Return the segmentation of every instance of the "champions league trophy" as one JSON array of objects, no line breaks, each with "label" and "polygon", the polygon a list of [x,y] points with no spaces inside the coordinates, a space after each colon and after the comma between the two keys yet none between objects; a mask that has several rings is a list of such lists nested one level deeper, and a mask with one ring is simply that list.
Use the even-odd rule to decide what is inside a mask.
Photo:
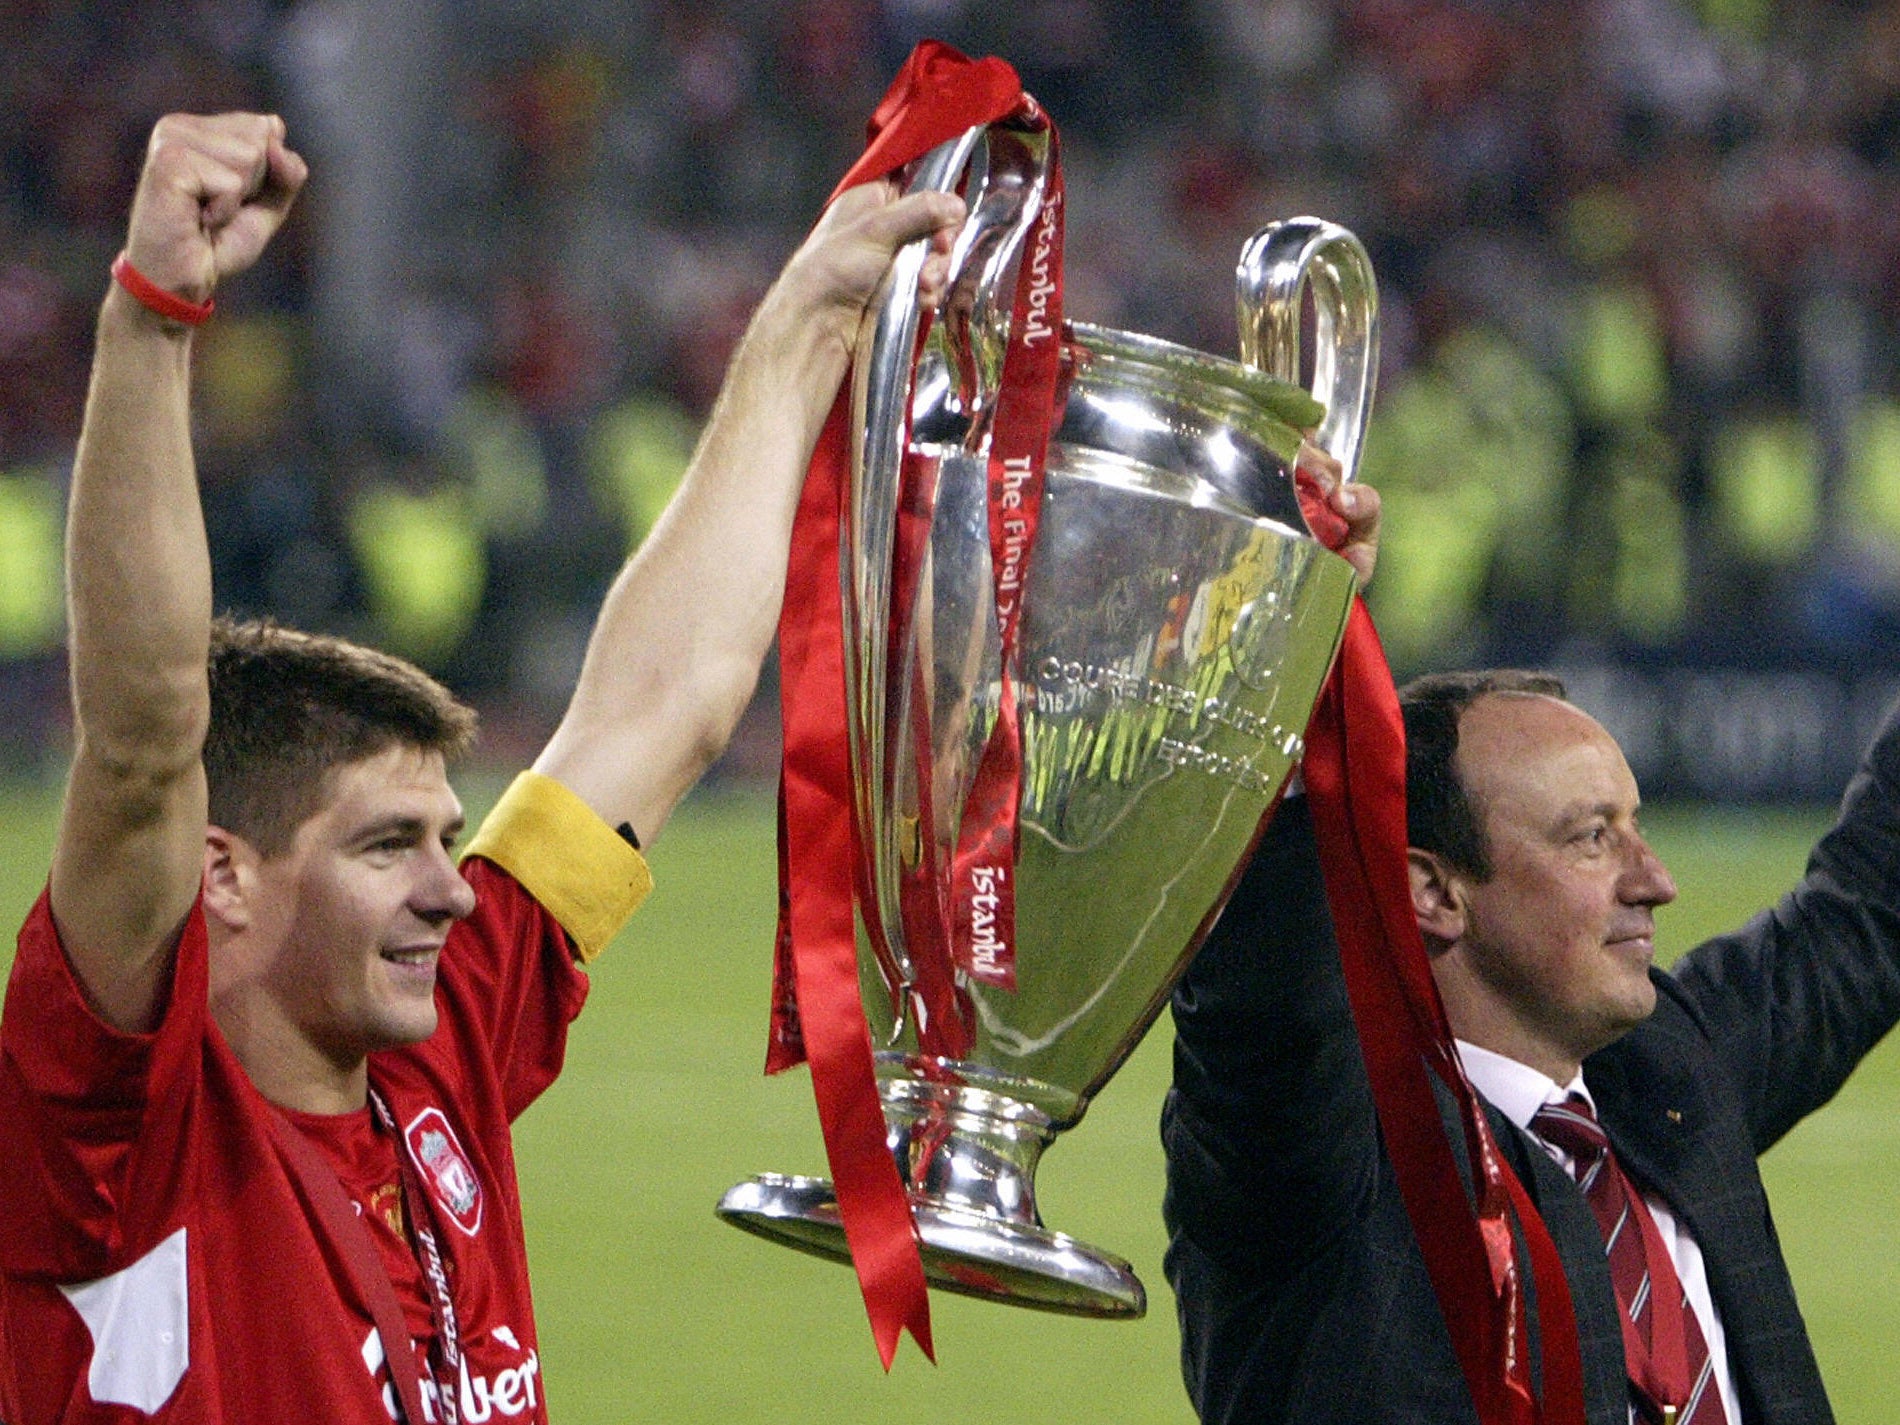
[{"label": "champions league trophy", "polygon": [[[1126,1261],[1042,1226],[1033,1170],[1054,1135],[1074,1125],[1149,1027],[1221,909],[1303,749],[1303,733],[1342,636],[1355,585],[1353,570],[1309,534],[1292,477],[1303,425],[1352,472],[1377,372],[1376,292],[1366,252],[1348,231],[1310,218],[1271,225],[1246,244],[1238,271],[1241,363],[1121,331],[1070,323],[1014,668],[1002,658],[989,522],[988,441],[1012,314],[1011,296],[1050,167],[1046,137],[998,126],[974,129],[919,161],[910,186],[952,189],[966,172],[967,215],[938,317],[918,347],[920,243],[900,258],[889,291],[867,317],[856,360],[854,468],[843,543],[848,717],[862,854],[859,977],[891,1149],[907,1190],[928,1280],[942,1288],[1054,1311],[1111,1318],[1141,1315],[1146,1293]],[[977,875],[972,912],[953,934],[946,885],[1008,672],[1020,696],[1019,846],[1014,865]],[[729,1190],[717,1211],[736,1226],[819,1255],[849,1259],[828,1180],[765,1174]],[[987,962],[986,877],[1014,879],[1015,937],[1007,974]],[[1314,310],[1313,394],[1298,388],[1303,297]]]}]

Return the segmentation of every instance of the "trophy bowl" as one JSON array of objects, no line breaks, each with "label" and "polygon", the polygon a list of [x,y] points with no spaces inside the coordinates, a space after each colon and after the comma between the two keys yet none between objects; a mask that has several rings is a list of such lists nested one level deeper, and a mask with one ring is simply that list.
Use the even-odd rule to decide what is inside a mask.
[{"label": "trophy bowl", "polygon": [[[847,704],[860,849],[859,979],[891,1149],[906,1187],[928,1280],[945,1289],[1053,1311],[1112,1318],[1141,1315],[1146,1293],[1126,1260],[1044,1226],[1035,1201],[1035,1165],[1054,1136],[1072,1127],[1152,1023],[1219,912],[1303,750],[1303,734],[1342,637],[1356,583],[1351,567],[1310,535],[1292,477],[1304,426],[1351,470],[1375,376],[1376,300],[1365,252],[1346,230],[1305,218],[1258,233],[1240,262],[1241,362],[1082,322],[1063,325],[1062,373],[1013,675],[1020,704],[1020,785],[1012,968],[1006,982],[972,971],[972,946],[956,944],[944,903],[962,815],[998,712],[1003,671],[989,528],[988,436],[1010,313],[1008,278],[1036,214],[1047,157],[1037,134],[978,128],[921,161],[911,186],[951,187],[962,175],[969,212],[938,318],[919,344],[915,253],[907,253],[866,324],[855,369],[856,450],[841,562],[847,609]],[[849,1260],[829,1181],[765,1173],[728,1191],[718,1214],[743,1229],[816,1254]],[[1296,385],[1304,293],[1315,311],[1314,393]]]}]

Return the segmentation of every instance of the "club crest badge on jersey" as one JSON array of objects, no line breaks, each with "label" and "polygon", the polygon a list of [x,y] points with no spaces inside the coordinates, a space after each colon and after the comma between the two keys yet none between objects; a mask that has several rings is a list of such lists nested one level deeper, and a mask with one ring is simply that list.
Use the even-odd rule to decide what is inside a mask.
[{"label": "club crest badge on jersey", "polygon": [[413,1118],[406,1131],[407,1146],[440,1207],[463,1233],[473,1238],[480,1226],[482,1211],[482,1191],[480,1183],[450,1124],[438,1108],[430,1107]]}]

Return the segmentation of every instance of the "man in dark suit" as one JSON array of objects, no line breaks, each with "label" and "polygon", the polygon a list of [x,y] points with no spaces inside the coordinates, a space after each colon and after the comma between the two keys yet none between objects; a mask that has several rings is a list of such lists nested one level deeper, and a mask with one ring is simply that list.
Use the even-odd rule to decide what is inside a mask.
[{"label": "man in dark suit", "polygon": [[[1407,740],[1411,898],[1461,1056],[1502,1148],[1556,1241],[1578,1318],[1590,1425],[1646,1420],[1819,1423],[1833,1419],[1775,1233],[1755,1158],[1837,1091],[1858,1061],[1900,1017],[1900,718],[1889,717],[1797,888],[1742,929],[1699,946],[1666,973],[1653,966],[1653,909],[1673,899],[1676,887],[1639,832],[1637,786],[1613,739],[1540,674],[1470,674],[1424,679],[1402,691]],[[1306,806],[1294,797],[1278,813],[1225,915],[1175,992],[1176,1077],[1164,1111],[1170,1279],[1178,1296],[1188,1392],[1206,1422],[1469,1422],[1477,1419],[1381,1137],[1354,1030]],[[1617,1220],[1651,1247],[1656,1293],[1637,1297],[1634,1327],[1625,1325],[1588,1159],[1538,1112],[1570,1098],[1598,1120],[1642,1211]],[[1643,1311],[1687,1302],[1674,1331],[1703,1341],[1688,1379],[1658,1384],[1662,1346],[1648,1344]],[[1442,1105],[1455,1151],[1463,1148],[1448,1101]]]}]

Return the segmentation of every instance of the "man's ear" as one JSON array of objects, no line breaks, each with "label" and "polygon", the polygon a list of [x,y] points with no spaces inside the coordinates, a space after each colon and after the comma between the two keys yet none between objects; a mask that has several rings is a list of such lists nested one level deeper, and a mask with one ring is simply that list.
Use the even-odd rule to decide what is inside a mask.
[{"label": "man's ear", "polygon": [[1437,854],[1416,848],[1408,848],[1408,866],[1412,903],[1420,929],[1430,948],[1442,948],[1454,943],[1463,936],[1466,926],[1466,910],[1462,880]]},{"label": "man's ear", "polygon": [[209,825],[206,831],[202,889],[203,906],[207,915],[229,930],[241,930],[249,925],[252,913],[249,894],[254,882],[250,872],[257,858],[255,851],[245,839],[220,827]]}]

